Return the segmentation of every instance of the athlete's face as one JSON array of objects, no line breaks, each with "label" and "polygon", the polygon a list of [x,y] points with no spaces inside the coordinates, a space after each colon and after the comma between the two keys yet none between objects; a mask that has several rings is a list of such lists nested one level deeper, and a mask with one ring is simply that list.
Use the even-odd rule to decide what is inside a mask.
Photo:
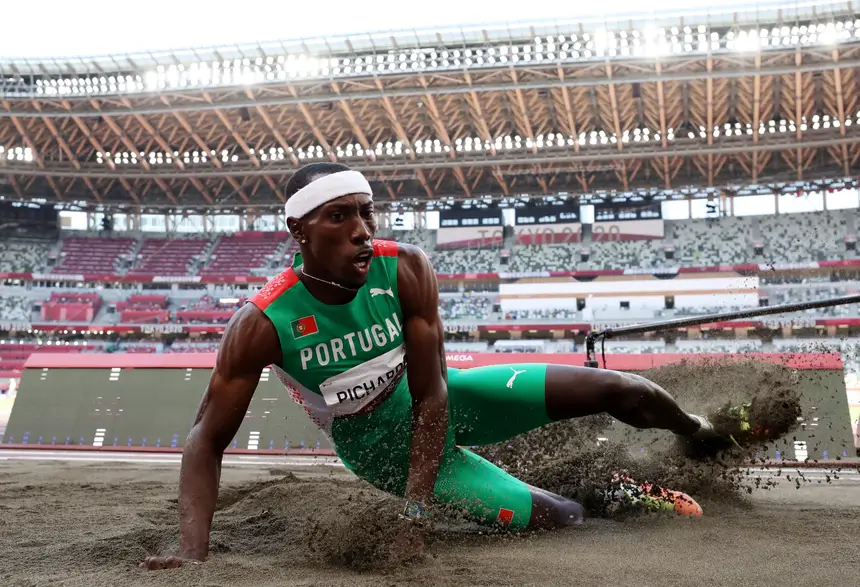
[{"label": "athlete's face", "polygon": [[372,255],[372,239],[377,229],[372,198],[365,194],[354,194],[340,197],[321,206],[301,219],[301,231],[308,242],[302,246],[302,252],[305,262],[309,268],[338,283],[351,287],[361,287],[366,281]]}]

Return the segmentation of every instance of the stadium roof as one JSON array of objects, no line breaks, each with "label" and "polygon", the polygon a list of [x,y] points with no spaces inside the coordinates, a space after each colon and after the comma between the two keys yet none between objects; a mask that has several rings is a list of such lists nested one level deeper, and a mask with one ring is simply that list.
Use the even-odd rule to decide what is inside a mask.
[{"label": "stadium roof", "polygon": [[[614,27],[620,23],[657,25],[664,19],[671,25],[681,16],[701,22],[731,21],[735,14],[745,15],[740,20],[773,19],[788,3],[778,0],[743,2],[736,0],[652,0],[644,13],[639,0],[616,0],[609,6],[599,3],[586,3],[522,2],[518,0],[496,0],[489,12],[486,4],[456,0],[435,0],[432,10],[404,11],[401,0],[374,0],[372,11],[350,0],[326,0],[324,14],[315,13],[313,6],[289,4],[274,0],[256,0],[253,10],[238,10],[234,0],[209,0],[205,10],[192,2],[178,3],[173,0],[148,0],[145,9],[135,12],[133,21],[116,22],[111,15],[85,9],[88,1],[72,3],[62,0],[43,0],[37,6],[18,2],[4,8],[6,22],[25,22],[39,17],[38,36],[28,27],[6,27],[0,41],[0,62],[34,62],[50,68],[54,62],[70,61],[74,67],[103,56],[110,68],[110,60],[132,55],[138,65],[144,65],[151,56],[191,57],[192,61],[213,48],[225,56],[239,48],[252,51],[259,45],[278,48],[304,43],[308,46],[335,47],[348,38],[357,50],[366,44],[376,49],[388,47],[391,37],[398,39],[400,46],[408,45],[428,33],[461,40],[488,30],[489,34],[506,36],[508,29],[522,28],[524,23],[540,28],[561,26]],[[807,0],[790,5],[800,16],[825,15],[830,11],[827,5]]]},{"label": "stadium roof", "polygon": [[0,195],[10,198],[140,205],[278,205],[285,180],[303,162],[340,160],[367,173],[383,200],[407,204],[464,198],[548,194],[675,193],[735,189],[728,186],[854,177],[860,152],[857,69],[860,64],[860,23],[851,4],[758,6],[754,12],[649,15],[610,22],[605,19],[339,37],[213,49],[66,60],[8,60],[0,64]]}]

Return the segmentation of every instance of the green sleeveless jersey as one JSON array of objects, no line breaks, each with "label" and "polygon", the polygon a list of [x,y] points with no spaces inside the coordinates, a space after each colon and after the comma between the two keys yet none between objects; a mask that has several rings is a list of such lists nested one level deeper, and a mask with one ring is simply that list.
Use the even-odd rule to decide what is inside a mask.
[{"label": "green sleeveless jersey", "polygon": [[298,278],[294,268],[301,264],[301,256],[296,254],[292,266],[266,284],[250,301],[260,308],[273,323],[279,336],[282,352],[282,367],[272,366],[295,401],[301,405],[316,424],[328,433],[334,418],[372,409],[391,394],[402,381],[405,385],[406,360],[403,332],[403,316],[397,286],[397,242],[373,240],[374,252],[365,284],[350,302],[340,305],[324,304],[312,296]]}]

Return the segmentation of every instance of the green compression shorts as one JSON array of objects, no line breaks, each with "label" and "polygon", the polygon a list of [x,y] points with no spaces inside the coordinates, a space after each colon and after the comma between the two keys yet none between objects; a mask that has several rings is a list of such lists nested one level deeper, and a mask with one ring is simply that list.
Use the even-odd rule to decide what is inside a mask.
[{"label": "green compression shorts", "polygon": [[[501,524],[513,529],[523,529],[529,524],[532,506],[531,493],[527,485],[483,458],[462,447],[497,443],[549,423],[545,402],[545,384],[546,364],[515,364],[464,369],[448,369],[449,426],[440,470],[435,487],[435,497],[439,502],[460,508],[472,521],[487,525]],[[379,489],[398,496],[404,496],[408,478],[412,420],[411,416],[412,402],[405,376],[391,396],[371,413],[334,420],[332,435],[338,456],[350,470]]]}]

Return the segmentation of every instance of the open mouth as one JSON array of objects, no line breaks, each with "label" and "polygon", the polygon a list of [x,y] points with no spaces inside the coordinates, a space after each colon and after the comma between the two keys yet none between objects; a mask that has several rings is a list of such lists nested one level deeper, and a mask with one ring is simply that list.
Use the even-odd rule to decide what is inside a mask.
[{"label": "open mouth", "polygon": [[353,265],[357,268],[359,272],[366,273],[369,269],[371,260],[373,255],[372,250],[369,249],[361,252],[353,258]]}]

